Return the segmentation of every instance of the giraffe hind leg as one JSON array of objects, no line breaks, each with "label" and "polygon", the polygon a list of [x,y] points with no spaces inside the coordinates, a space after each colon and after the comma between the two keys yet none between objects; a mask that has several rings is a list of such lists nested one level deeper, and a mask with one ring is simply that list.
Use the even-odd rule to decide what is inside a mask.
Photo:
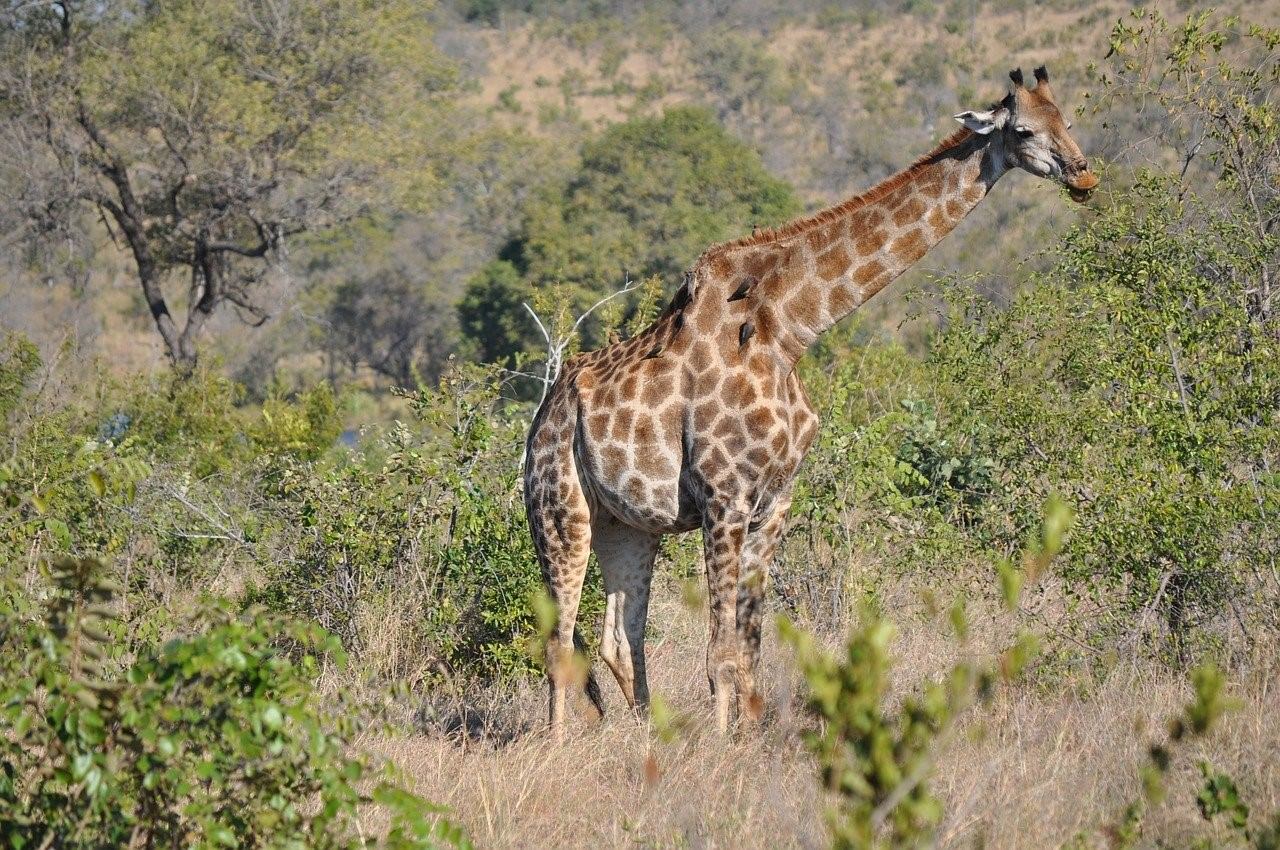
[{"label": "giraffe hind leg", "polygon": [[[589,663],[574,649],[583,645],[575,627],[591,545],[591,525],[590,510],[578,476],[572,450],[573,426],[556,431],[547,419],[539,417],[526,464],[525,499],[531,533],[548,592],[557,610],[556,624],[548,638],[546,659],[549,684],[549,720],[552,733],[558,740],[564,736],[566,698],[570,691],[585,693],[598,717],[602,710],[598,686],[591,675]],[[549,440],[536,431],[544,428],[552,428]]]},{"label": "giraffe hind leg", "polygon": [[649,700],[644,639],[653,566],[662,536],[626,525],[612,516],[602,513],[593,526],[593,544],[601,569],[606,597],[606,612],[601,647],[601,656],[613,673],[630,707],[639,711],[647,710]]}]

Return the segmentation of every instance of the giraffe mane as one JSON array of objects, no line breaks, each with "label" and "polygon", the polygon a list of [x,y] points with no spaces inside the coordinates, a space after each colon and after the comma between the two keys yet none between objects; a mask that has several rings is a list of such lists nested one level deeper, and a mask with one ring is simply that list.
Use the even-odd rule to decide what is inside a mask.
[{"label": "giraffe mane", "polygon": [[804,233],[814,228],[836,221],[857,209],[876,202],[916,177],[922,169],[950,151],[977,135],[963,126],[944,139],[932,150],[918,158],[905,169],[881,181],[867,190],[836,205],[774,228],[765,228],[746,236],[711,246],[699,257],[699,262],[733,249],[772,243]]}]

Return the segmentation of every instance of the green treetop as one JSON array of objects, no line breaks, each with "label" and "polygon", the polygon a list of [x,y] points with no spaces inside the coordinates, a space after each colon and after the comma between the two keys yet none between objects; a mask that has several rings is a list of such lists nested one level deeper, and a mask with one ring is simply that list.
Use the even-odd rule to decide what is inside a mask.
[{"label": "green treetop", "polygon": [[728,133],[705,109],[677,106],[656,117],[640,117],[612,126],[583,146],[581,167],[569,178],[526,202],[521,228],[499,262],[510,266],[485,268],[472,282],[460,309],[461,326],[490,360],[538,345],[535,327],[523,316],[508,323],[490,315],[494,305],[517,306],[537,291],[558,284],[567,288],[573,308],[580,311],[629,280],[637,282],[655,274],[664,278],[670,291],[684,271],[708,245],[744,234],[755,225],[775,226],[797,215],[802,208],[790,185],[766,172],[757,152]]}]

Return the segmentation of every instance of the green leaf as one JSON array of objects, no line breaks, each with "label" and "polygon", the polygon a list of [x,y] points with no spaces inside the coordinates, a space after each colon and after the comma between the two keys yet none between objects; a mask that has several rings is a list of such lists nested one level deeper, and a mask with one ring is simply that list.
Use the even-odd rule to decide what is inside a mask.
[{"label": "green leaf", "polygon": [[268,705],[261,711],[261,718],[264,726],[268,729],[274,731],[279,730],[283,724],[283,716],[278,706],[273,703]]},{"label": "green leaf", "polygon": [[999,584],[1002,600],[1007,610],[1012,611],[1017,609],[1024,579],[1024,573],[1002,558],[997,564]]},{"label": "green leaf", "polygon": [[88,476],[88,480],[92,490],[99,499],[106,495],[106,483],[102,473],[96,469],[90,472]]},{"label": "green leaf", "polygon": [[44,527],[53,537],[56,542],[61,548],[66,549],[70,548],[72,541],[71,532],[66,523],[61,520],[54,517],[46,517],[44,523]]}]

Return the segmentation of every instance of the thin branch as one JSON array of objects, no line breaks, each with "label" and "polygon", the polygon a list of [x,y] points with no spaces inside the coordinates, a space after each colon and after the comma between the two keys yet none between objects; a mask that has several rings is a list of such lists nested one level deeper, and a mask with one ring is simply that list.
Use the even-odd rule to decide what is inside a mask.
[{"label": "thin branch", "polygon": [[1166,342],[1171,355],[1172,367],[1175,375],[1184,416],[1190,421],[1191,417],[1186,391],[1185,380],[1182,373],[1171,329],[1166,329]]},{"label": "thin branch", "polygon": [[[543,375],[538,378],[542,381],[542,391],[536,408],[540,409],[545,401],[550,388],[559,376],[562,364],[564,351],[576,335],[584,321],[596,310],[613,299],[636,289],[640,285],[626,278],[623,287],[599,300],[578,317],[567,334],[554,340],[547,326],[527,302],[522,302],[522,306],[534,320],[547,345],[547,357]],[[523,451],[519,464],[522,468],[525,460]]]},{"label": "thin branch", "polygon": [[[166,490],[170,496],[193,513],[201,518],[211,526],[221,532],[223,536],[211,535],[211,539],[225,539],[247,546],[247,542],[240,531],[221,522],[212,516],[205,510],[189,500],[175,488],[169,486]],[[195,536],[190,533],[185,533],[185,536]]]},{"label": "thin branch", "polygon": [[[917,763],[911,773],[900,782],[873,811],[870,818],[872,829],[878,831],[892,812],[930,773],[936,760],[937,754],[944,749],[954,733],[958,716],[972,707],[973,701],[969,698],[959,705],[940,731],[930,752]],[[965,691],[971,690],[976,685],[976,674],[970,667]]]},{"label": "thin branch", "polygon": [[629,278],[624,281],[624,286],[620,289],[611,294],[606,296],[595,303],[577,319],[572,329],[572,333],[576,333],[583,321],[592,314],[595,310],[617,297],[632,291],[638,288],[640,284],[631,282]]}]

